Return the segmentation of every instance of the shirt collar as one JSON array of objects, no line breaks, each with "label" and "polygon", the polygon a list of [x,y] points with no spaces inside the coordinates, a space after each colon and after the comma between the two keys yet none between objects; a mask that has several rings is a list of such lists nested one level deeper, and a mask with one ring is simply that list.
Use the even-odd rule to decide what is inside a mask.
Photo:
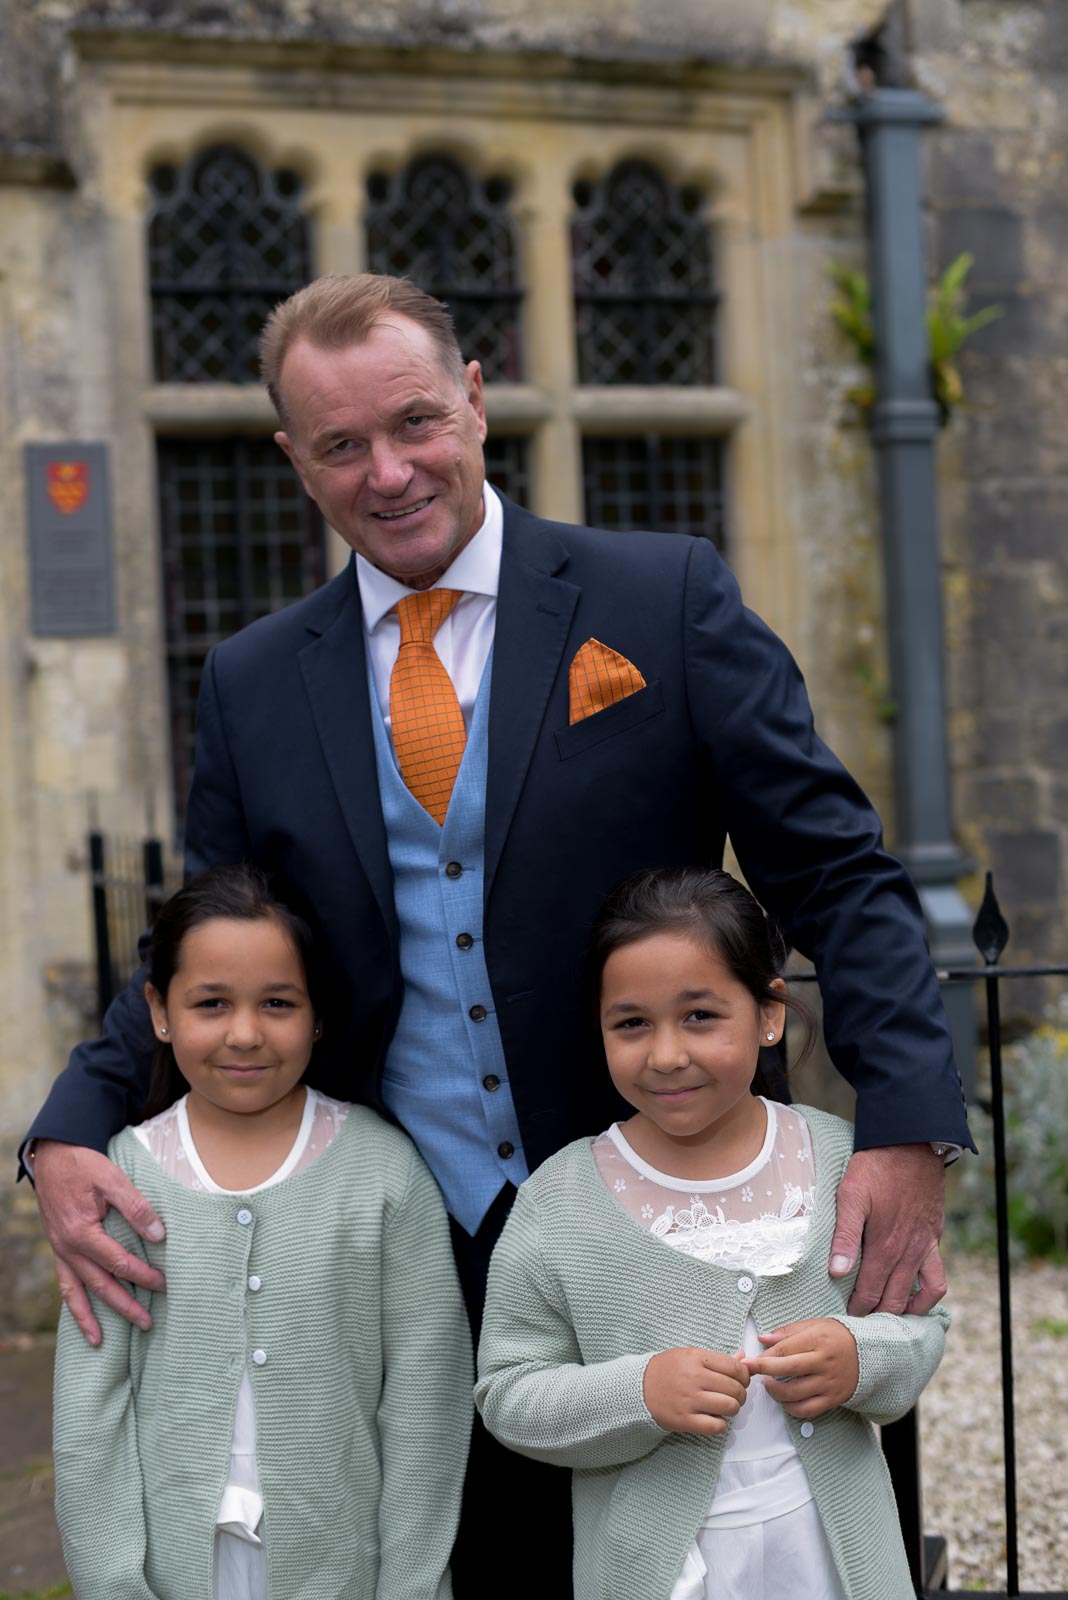
[{"label": "shirt collar", "polygon": [[[484,515],[480,528],[433,587],[456,590],[496,598],[498,592],[503,530],[503,508],[498,496],[487,482],[483,486]],[[356,552],[356,570],[366,630],[370,635],[398,601],[414,592],[373,565]]]}]

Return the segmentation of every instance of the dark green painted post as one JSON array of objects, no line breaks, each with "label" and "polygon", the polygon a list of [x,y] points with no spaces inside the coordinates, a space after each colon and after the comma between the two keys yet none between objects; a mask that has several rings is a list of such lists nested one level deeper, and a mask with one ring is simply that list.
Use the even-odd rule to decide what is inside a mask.
[{"label": "dark green painted post", "polygon": [[[907,865],[920,893],[936,965],[968,964],[972,915],[956,885],[970,864],[952,837],[945,703],[944,649],[935,456],[940,420],[930,383],[920,170],[920,139],[923,128],[941,120],[941,110],[918,91],[901,88],[875,88],[838,116],[857,125],[865,168],[876,368],[876,401],[873,418],[887,593],[887,618],[893,698],[895,703],[894,740],[895,851]],[[970,1101],[974,1098],[975,1019],[970,997],[962,984],[944,989],[960,1069]]]}]

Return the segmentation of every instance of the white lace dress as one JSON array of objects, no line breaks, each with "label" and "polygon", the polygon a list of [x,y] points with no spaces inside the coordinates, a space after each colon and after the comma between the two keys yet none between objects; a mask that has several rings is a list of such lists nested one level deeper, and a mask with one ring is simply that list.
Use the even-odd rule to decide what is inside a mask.
[{"label": "white lace dress", "polygon": [[[255,1454],[256,1424],[252,1384],[246,1367],[239,1389],[231,1447],[230,1470],[217,1515],[213,1572],[213,1600],[268,1600],[266,1537],[263,1525],[263,1505]],[[225,1190],[210,1177],[197,1152],[189,1124],[186,1095],[159,1115],[135,1127],[132,1131],[166,1173],[187,1187],[209,1193],[254,1194],[308,1167],[334,1141],[344,1124],[350,1106],[307,1088],[301,1123],[291,1149],[280,1167],[268,1178],[249,1190]]]},{"label": "white lace dress", "polygon": [[[792,1442],[781,1406],[767,1394],[762,1377],[752,1378],[743,1407],[730,1427],[717,1486],[704,1520],[689,1550],[670,1600],[827,1600],[845,1600],[802,1465]],[[766,1277],[786,1275],[803,1254],[816,1188],[808,1124],[795,1110],[764,1100],[768,1125],[760,1153],[744,1170],[708,1183],[677,1179],[653,1169],[632,1149],[618,1123],[594,1142],[593,1154],[600,1176],[629,1215],[670,1247],[694,1258],[694,1271],[722,1268]],[[761,1354],[757,1325],[748,1317],[742,1341],[747,1355]]]}]

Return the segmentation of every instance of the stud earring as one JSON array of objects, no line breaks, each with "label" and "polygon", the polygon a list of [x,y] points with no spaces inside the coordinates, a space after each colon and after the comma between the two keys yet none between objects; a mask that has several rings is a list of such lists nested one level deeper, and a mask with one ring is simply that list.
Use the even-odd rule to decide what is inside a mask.
[{"label": "stud earring", "polygon": [[768,1031],[767,1038],[769,1042],[774,1042],[775,1038],[775,1033],[772,1031]]},{"label": "stud earring", "polygon": [[313,1039],[317,1040],[321,1037],[322,1031],[321,1025],[317,1024],[313,1031]]},{"label": "stud earring", "polygon": [[166,1025],[161,1025],[160,1030],[161,1034],[165,1036],[167,1035],[168,1030]]}]

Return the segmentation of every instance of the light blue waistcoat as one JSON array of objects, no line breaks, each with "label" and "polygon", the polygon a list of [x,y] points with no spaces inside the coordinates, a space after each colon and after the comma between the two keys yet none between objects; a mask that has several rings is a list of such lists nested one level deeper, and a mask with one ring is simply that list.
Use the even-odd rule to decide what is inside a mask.
[{"label": "light blue waistcoat", "polygon": [[399,924],[403,997],[400,1017],[386,1057],[382,1087],[384,1103],[410,1135],[441,1187],[448,1211],[473,1236],[501,1187],[509,1181],[518,1186],[528,1175],[485,961],[483,938],[484,831],[491,654],[482,677],[464,753],[443,828],[417,802],[401,778],[372,678],[369,682],[377,768]]}]

